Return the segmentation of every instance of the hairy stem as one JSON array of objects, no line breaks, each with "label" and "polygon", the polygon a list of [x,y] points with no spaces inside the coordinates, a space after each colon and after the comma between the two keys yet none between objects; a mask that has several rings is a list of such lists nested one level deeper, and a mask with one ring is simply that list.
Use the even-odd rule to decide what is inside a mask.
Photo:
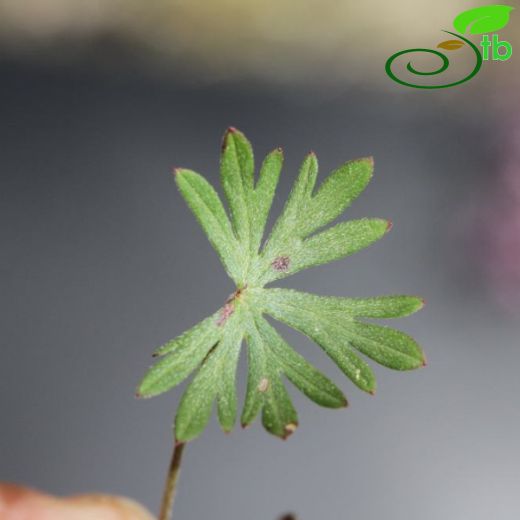
[{"label": "hairy stem", "polygon": [[165,486],[160,511],[159,520],[168,520],[170,519],[175,496],[177,483],[179,478],[182,456],[185,444],[176,442],[173,451],[167,476],[165,482]]}]

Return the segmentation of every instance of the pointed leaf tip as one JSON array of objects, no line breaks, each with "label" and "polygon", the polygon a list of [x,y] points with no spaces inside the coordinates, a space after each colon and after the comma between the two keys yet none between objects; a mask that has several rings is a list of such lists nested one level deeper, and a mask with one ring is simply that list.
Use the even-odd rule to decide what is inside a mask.
[{"label": "pointed leaf tip", "polygon": [[228,137],[234,134],[240,134],[240,132],[235,127],[231,126],[226,129],[222,138],[221,146],[221,150],[223,153],[228,144]]},{"label": "pointed leaf tip", "polygon": [[374,157],[372,156],[368,156],[366,157],[360,158],[359,161],[364,162],[368,164],[373,168],[374,164]]},{"label": "pointed leaf tip", "polygon": [[391,220],[387,220],[386,231],[386,233],[390,232],[393,226],[393,222]]}]

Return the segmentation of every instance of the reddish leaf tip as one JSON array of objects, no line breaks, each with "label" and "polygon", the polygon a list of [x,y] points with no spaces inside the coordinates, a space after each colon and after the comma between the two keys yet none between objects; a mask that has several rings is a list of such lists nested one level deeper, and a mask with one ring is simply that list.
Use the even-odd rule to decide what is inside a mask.
[{"label": "reddish leaf tip", "polygon": [[387,233],[391,230],[393,226],[393,222],[390,220],[388,220],[387,223],[386,229],[386,233]]},{"label": "reddish leaf tip", "polygon": [[235,127],[231,126],[229,127],[228,127],[223,136],[221,148],[222,152],[224,152],[227,146],[228,142],[228,137],[232,134],[234,134],[238,132],[238,131]]},{"label": "reddish leaf tip", "polygon": [[368,392],[371,396],[375,396],[376,394],[376,390],[374,389],[369,390]]},{"label": "reddish leaf tip", "polygon": [[182,168],[178,167],[174,167],[172,170],[172,174],[175,176],[176,176],[181,172]]}]

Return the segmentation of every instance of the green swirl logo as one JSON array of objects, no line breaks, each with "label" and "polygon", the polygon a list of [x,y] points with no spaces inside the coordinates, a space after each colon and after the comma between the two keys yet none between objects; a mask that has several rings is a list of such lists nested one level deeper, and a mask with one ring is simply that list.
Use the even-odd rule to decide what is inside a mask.
[{"label": "green swirl logo", "polygon": [[442,31],[457,39],[443,41],[437,45],[437,49],[441,49],[445,51],[452,51],[468,46],[473,52],[475,59],[475,65],[469,74],[462,79],[443,84],[416,84],[399,78],[392,68],[395,60],[404,55],[415,53],[426,53],[438,57],[441,61],[439,67],[432,71],[425,71],[417,70],[410,60],[405,67],[409,73],[418,76],[436,76],[441,74],[449,68],[450,64],[449,58],[439,50],[424,48],[418,48],[408,49],[397,52],[388,58],[385,65],[385,71],[392,80],[404,86],[421,89],[437,89],[453,87],[469,81],[480,71],[483,60],[490,60],[490,47],[493,61],[507,61],[512,55],[512,45],[506,41],[500,41],[497,34],[493,34],[491,41],[487,33],[499,30],[506,26],[509,21],[510,11],[514,8],[504,5],[492,5],[479,7],[460,13],[454,20],[453,24],[456,30],[461,33],[478,34],[484,34],[480,43],[483,52],[471,41],[462,35],[449,31]]}]

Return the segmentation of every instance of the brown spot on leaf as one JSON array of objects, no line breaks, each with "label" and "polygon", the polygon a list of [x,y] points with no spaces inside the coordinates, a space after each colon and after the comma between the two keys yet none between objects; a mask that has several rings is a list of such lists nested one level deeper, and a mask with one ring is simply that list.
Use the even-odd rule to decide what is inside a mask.
[{"label": "brown spot on leaf", "polygon": [[225,304],[223,308],[221,310],[220,315],[217,321],[217,326],[221,326],[224,325],[231,315],[233,314],[234,310],[234,304],[231,302]]},{"label": "brown spot on leaf", "polygon": [[290,265],[290,258],[287,256],[279,256],[271,263],[272,267],[277,271],[283,272],[287,271]]},{"label": "brown spot on leaf", "polygon": [[248,287],[247,286],[246,284],[243,288],[239,288],[234,292],[230,294],[226,300],[225,304],[233,302],[236,299],[240,299],[244,290]]},{"label": "brown spot on leaf", "polygon": [[262,378],[259,383],[258,387],[257,388],[259,392],[263,393],[267,391],[269,387],[269,380],[266,378]]},{"label": "brown spot on leaf", "polygon": [[282,438],[286,439],[296,430],[297,426],[297,424],[295,423],[288,423],[284,428],[285,432],[285,436]]}]

